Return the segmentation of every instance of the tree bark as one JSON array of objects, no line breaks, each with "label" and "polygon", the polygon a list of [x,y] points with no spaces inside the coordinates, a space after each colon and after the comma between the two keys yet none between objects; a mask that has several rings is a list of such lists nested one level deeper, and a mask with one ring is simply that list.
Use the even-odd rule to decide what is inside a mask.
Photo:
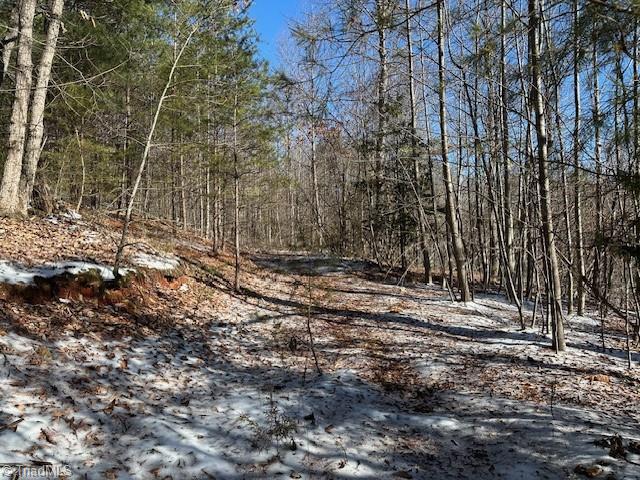
[{"label": "tree bark", "polygon": [[0,215],[15,215],[20,213],[18,197],[28,119],[29,103],[31,95],[33,62],[32,61],[33,33],[33,26],[36,4],[36,0],[22,0],[19,15],[19,31],[16,72],[16,87],[9,129],[9,135],[7,155],[4,166],[3,176],[0,185]]},{"label": "tree bark", "polygon": [[238,97],[236,92],[234,103],[233,124],[233,146],[234,190],[234,259],[235,263],[234,280],[234,291],[239,292],[240,288],[239,276],[240,272],[240,244],[239,221],[239,215],[240,207],[239,200],[240,190],[239,185],[240,179],[239,168],[238,147],[237,128],[238,124],[237,113]]},{"label": "tree bark", "polygon": [[376,88],[377,96],[377,130],[375,134],[374,161],[374,171],[373,208],[371,213],[370,224],[372,246],[376,254],[377,260],[380,264],[377,242],[378,238],[377,231],[380,220],[380,212],[382,199],[383,171],[385,161],[387,118],[387,105],[386,98],[388,85],[387,48],[387,20],[388,0],[376,0],[375,20],[378,37],[377,51],[379,64],[379,69]]},{"label": "tree bark", "polygon": [[[180,148],[181,150],[179,156],[179,168],[180,201],[181,217],[182,227],[183,231],[186,231],[188,227],[188,217],[187,219],[188,212],[187,208],[186,187],[185,177],[184,158],[184,154],[181,144]],[[182,135],[180,135],[180,141],[182,144]]]},{"label": "tree bark", "polygon": [[19,5],[16,0],[10,14],[8,30],[0,45],[1,52],[0,59],[1,64],[0,67],[0,88],[2,87],[6,79],[16,41],[18,37],[19,19]]},{"label": "tree bark", "polygon": [[318,178],[317,167],[317,132],[316,119],[312,117],[311,132],[311,175],[313,195],[313,204],[315,225],[317,228],[317,245],[322,249],[324,241],[323,229],[324,229],[320,204],[320,198]]},{"label": "tree bark", "polygon": [[444,71],[444,20],[443,16],[444,0],[438,0],[437,5],[438,55],[439,93],[440,136],[443,166],[442,164],[444,185],[446,194],[446,216],[453,253],[455,258],[458,282],[462,302],[471,301],[471,296],[468,282],[465,250],[459,229],[456,214],[457,209],[448,157],[447,121],[446,116],[446,93]]},{"label": "tree bark", "polygon": [[26,215],[31,197],[35,180],[36,172],[42,149],[42,143],[44,131],[44,113],[48,88],[61,25],[61,18],[64,6],[64,0],[51,0],[49,16],[49,23],[44,47],[38,68],[36,84],[31,103],[30,117],[26,147],[22,164],[22,171],[18,194],[18,210],[20,214]]},{"label": "tree bark", "polygon": [[76,206],[76,212],[80,212],[83,201],[85,185],[86,177],[86,171],[84,158],[83,143],[83,138],[76,127],[75,134],[77,143],[79,151],[79,155],[81,162],[81,180],[80,191],[78,196],[78,200]]},{"label": "tree bark", "polygon": [[596,40],[594,37],[593,44],[593,55],[592,59],[593,63],[593,116],[592,121],[594,125],[594,148],[593,152],[596,174],[596,191],[595,202],[596,214],[594,262],[592,283],[597,288],[602,288],[601,282],[602,262],[602,249],[601,244],[603,240],[604,229],[603,222],[603,202],[601,150],[601,139],[599,87],[598,74],[599,76],[597,48]]},{"label": "tree bark", "polygon": [[410,104],[411,155],[412,159],[413,175],[413,190],[416,197],[416,215],[418,226],[418,242],[422,257],[423,267],[423,281],[428,284],[432,283],[431,261],[426,239],[426,217],[422,202],[422,191],[420,179],[420,169],[418,159],[417,117],[414,78],[414,70],[413,47],[412,30],[410,16],[410,0],[405,0],[405,14],[408,68],[408,81]]},{"label": "tree bark", "polygon": [[573,71],[575,119],[574,128],[574,140],[573,144],[575,181],[574,200],[575,228],[576,228],[575,263],[577,282],[577,315],[584,315],[585,309],[586,294],[584,282],[585,274],[584,249],[582,217],[582,207],[581,166],[580,155],[581,151],[580,132],[581,124],[580,120],[581,110],[580,85],[579,60],[580,54],[580,38],[577,31],[577,26],[579,18],[578,9],[578,1],[574,0],[574,60]]},{"label": "tree bark", "polygon": [[501,103],[502,143],[504,196],[503,202],[504,216],[504,233],[505,246],[507,257],[507,265],[509,275],[513,275],[515,271],[514,237],[513,218],[511,207],[511,162],[509,154],[509,135],[508,112],[508,94],[506,68],[506,9],[505,1],[503,0],[501,4],[501,59],[500,63]]},{"label": "tree bark", "polygon": [[542,83],[540,61],[540,48],[539,33],[540,21],[538,0],[528,0],[529,26],[529,59],[531,79],[531,99],[534,109],[537,140],[537,154],[540,195],[543,240],[548,258],[550,274],[550,296],[552,336],[552,345],[557,352],[566,350],[561,300],[562,296],[559,266],[556,249],[554,228],[550,202],[550,185],[548,169],[548,142],[544,100],[542,94]]}]

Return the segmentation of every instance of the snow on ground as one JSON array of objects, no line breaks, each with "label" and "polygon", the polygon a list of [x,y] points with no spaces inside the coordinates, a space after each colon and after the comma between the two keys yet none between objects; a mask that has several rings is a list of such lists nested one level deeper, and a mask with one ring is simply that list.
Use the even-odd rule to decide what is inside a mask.
[{"label": "snow on ground", "polygon": [[[33,285],[36,277],[51,278],[67,273],[75,275],[95,270],[106,281],[114,280],[112,263],[115,258],[114,242],[118,232],[106,229],[98,224],[86,221],[77,212],[70,210],[68,212],[49,216],[43,219],[30,222],[21,222],[10,219],[0,219],[0,284],[20,285]],[[164,271],[175,270],[180,264],[179,258],[172,254],[160,253],[143,241],[133,241],[126,251],[125,257],[132,266]],[[125,274],[135,270],[132,268],[125,268],[120,271]]]},{"label": "snow on ground", "polygon": [[[10,401],[3,405],[3,417],[25,419],[15,432],[4,432],[0,462],[29,462],[36,459],[71,465],[76,475],[87,473],[88,478],[207,478],[274,478],[279,477],[306,478],[563,478],[576,464],[611,459],[589,440],[616,433],[630,436],[634,429],[580,409],[531,404],[471,395],[448,395],[433,400],[431,412],[412,412],[379,388],[362,379],[355,371],[339,370],[319,378],[312,374],[306,382],[294,381],[280,369],[264,370],[245,363],[237,353],[224,361],[188,347],[184,337],[172,336],[162,339],[116,342],[96,346],[94,340],[65,340],[50,346],[51,356],[40,365],[13,362],[17,352],[8,354],[0,385]],[[260,450],[258,429],[278,428],[268,416],[271,404],[294,423],[296,431],[280,441],[279,449],[271,445],[278,438],[266,438],[268,449]],[[249,330],[241,334],[235,326],[214,327],[210,347],[228,345],[221,339],[236,338],[236,347],[249,350],[257,346]],[[2,339],[2,345],[34,354],[42,345],[10,334]],[[623,469],[621,478],[635,478],[631,467],[613,464]],[[82,368],[71,360],[82,359]],[[45,372],[56,371],[55,379]]]},{"label": "snow on ground", "polygon": [[[21,284],[26,285],[34,285],[36,277],[49,279],[66,273],[76,275],[92,271],[96,271],[104,281],[114,281],[113,267],[89,261],[63,261],[30,267],[18,263],[0,259],[0,283],[15,285]],[[173,256],[165,256],[136,252],[131,257],[131,262],[136,266],[163,271],[176,269],[180,264],[179,259]],[[126,274],[135,270],[129,268],[120,269],[121,274]]]},{"label": "snow on ground", "polygon": [[[244,295],[214,289],[206,279],[190,279],[189,289],[157,287],[158,302],[167,296],[167,310],[139,316],[151,330],[120,337],[66,332],[62,327],[54,338],[32,335],[14,327],[10,315],[0,322],[0,427],[23,417],[16,431],[0,430],[0,462],[46,461],[70,465],[78,478],[155,479],[228,479],[277,478],[550,479],[587,478],[574,471],[578,465],[599,469],[597,478],[640,479],[640,458],[630,442],[640,441],[638,390],[640,375],[626,370],[619,332],[607,336],[608,352],[598,351],[598,323],[574,319],[567,331],[569,352],[558,357],[548,348],[549,340],[534,328],[519,332],[514,309],[497,296],[480,296],[467,305],[451,304],[445,293],[434,287],[400,287],[371,275],[364,263],[315,257],[262,255],[253,259],[260,268],[243,273]],[[626,459],[610,457],[608,449],[593,443],[619,434],[628,450]],[[314,345],[323,375],[316,374],[306,324],[310,304]],[[86,306],[72,303],[67,308],[86,316]],[[166,328],[153,328],[153,322],[165,317]]]},{"label": "snow on ground", "polygon": [[142,267],[158,270],[172,270],[176,268],[180,265],[179,259],[174,256],[155,255],[141,252],[136,252],[131,257],[132,264]]},{"label": "snow on ground", "polygon": [[[47,278],[52,278],[67,273],[75,275],[91,271],[95,271],[106,281],[114,280],[113,269],[114,268],[92,262],[80,261],[66,261],[47,264],[36,267],[30,267],[0,259],[0,283],[15,285],[19,284],[34,285],[36,277]],[[127,269],[123,269],[121,273],[126,273]]]}]

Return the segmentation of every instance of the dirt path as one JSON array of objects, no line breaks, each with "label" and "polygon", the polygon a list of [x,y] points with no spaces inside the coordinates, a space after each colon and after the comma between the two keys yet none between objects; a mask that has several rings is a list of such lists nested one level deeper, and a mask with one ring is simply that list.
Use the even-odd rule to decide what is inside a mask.
[{"label": "dirt path", "polygon": [[[625,371],[620,337],[607,340],[616,347],[604,354],[598,353],[598,325],[588,319],[574,319],[569,333],[570,347],[568,354],[558,357],[549,350],[549,340],[534,330],[519,332],[515,309],[505,303],[501,297],[482,296],[470,305],[454,305],[440,289],[422,286],[400,287],[381,277],[365,263],[292,256],[255,258],[258,265],[291,278],[288,283],[299,286],[311,284],[311,294],[296,291],[300,303],[313,305],[311,317],[323,369],[332,374],[346,370],[352,371],[394,407],[394,414],[402,421],[371,428],[369,442],[378,437],[396,439],[394,444],[378,443],[377,451],[394,452],[381,460],[384,465],[404,465],[405,471],[420,478],[564,478],[574,475],[574,469],[580,464],[602,470],[602,477],[635,478],[640,474],[632,465],[606,458],[606,451],[592,442],[611,435],[638,437],[638,375]],[[261,299],[281,313],[285,304],[293,314],[305,307],[282,297],[281,280],[272,282],[272,295]],[[370,410],[378,410],[378,398],[370,397]],[[305,336],[300,326],[295,335]]]},{"label": "dirt path", "polygon": [[[612,349],[603,354],[598,349],[597,324],[588,318],[572,319],[567,354],[556,357],[548,348],[549,340],[534,331],[518,331],[514,310],[499,297],[484,296],[469,305],[452,304],[439,288],[420,285],[397,286],[366,263],[312,256],[257,255],[244,265],[242,296],[227,289],[232,268],[228,260],[209,256],[205,245],[185,240],[170,253],[181,259],[183,273],[169,280],[154,273],[144,284],[129,286],[120,303],[106,304],[77,299],[33,305],[4,301],[0,332],[0,426],[22,417],[18,429],[0,431],[0,462],[46,461],[70,465],[77,478],[160,479],[347,478],[481,479],[582,478],[586,468],[602,479],[640,479],[638,448],[638,373],[625,371],[621,337],[612,335],[606,340]],[[610,457],[609,438],[620,434],[627,459]],[[316,373],[306,324],[309,319],[322,376]]]}]

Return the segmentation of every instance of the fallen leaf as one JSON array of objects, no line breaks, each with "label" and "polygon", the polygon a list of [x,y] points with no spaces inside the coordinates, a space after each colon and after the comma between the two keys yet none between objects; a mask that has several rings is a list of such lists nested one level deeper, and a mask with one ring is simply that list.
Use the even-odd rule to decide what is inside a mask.
[{"label": "fallen leaf", "polygon": [[111,415],[115,406],[117,405],[117,400],[114,398],[110,403],[108,406],[103,409],[103,412],[109,415]]},{"label": "fallen leaf", "polygon": [[49,443],[53,445],[56,445],[57,443],[54,438],[53,433],[43,428],[41,431],[39,438],[45,440]]},{"label": "fallen leaf", "polygon": [[596,375],[592,375],[587,377],[588,380],[592,382],[611,383],[611,379],[610,376],[602,374],[598,374]]},{"label": "fallen leaf", "polygon": [[393,477],[398,478],[407,479],[411,479],[413,478],[411,474],[407,471],[398,471],[393,474]]},{"label": "fallen leaf", "polygon": [[585,476],[589,478],[594,478],[601,474],[604,470],[599,465],[595,465],[586,467],[580,464],[575,467],[574,472]]}]

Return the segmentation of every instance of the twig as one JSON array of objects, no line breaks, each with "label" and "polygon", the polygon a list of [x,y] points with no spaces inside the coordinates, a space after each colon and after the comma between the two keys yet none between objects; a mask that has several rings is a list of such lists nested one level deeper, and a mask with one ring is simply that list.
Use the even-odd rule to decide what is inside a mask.
[{"label": "twig", "polygon": [[314,344],[311,327],[311,303],[312,299],[311,290],[311,277],[309,274],[308,279],[308,302],[307,323],[307,327],[309,338],[310,347],[313,355],[317,372],[320,377],[322,374],[317,357],[315,349]]},{"label": "twig", "polygon": [[24,418],[20,418],[10,423],[3,426],[0,426],[0,432],[2,432],[9,429],[15,430],[15,429],[19,423],[20,424],[23,420],[24,422]]}]

